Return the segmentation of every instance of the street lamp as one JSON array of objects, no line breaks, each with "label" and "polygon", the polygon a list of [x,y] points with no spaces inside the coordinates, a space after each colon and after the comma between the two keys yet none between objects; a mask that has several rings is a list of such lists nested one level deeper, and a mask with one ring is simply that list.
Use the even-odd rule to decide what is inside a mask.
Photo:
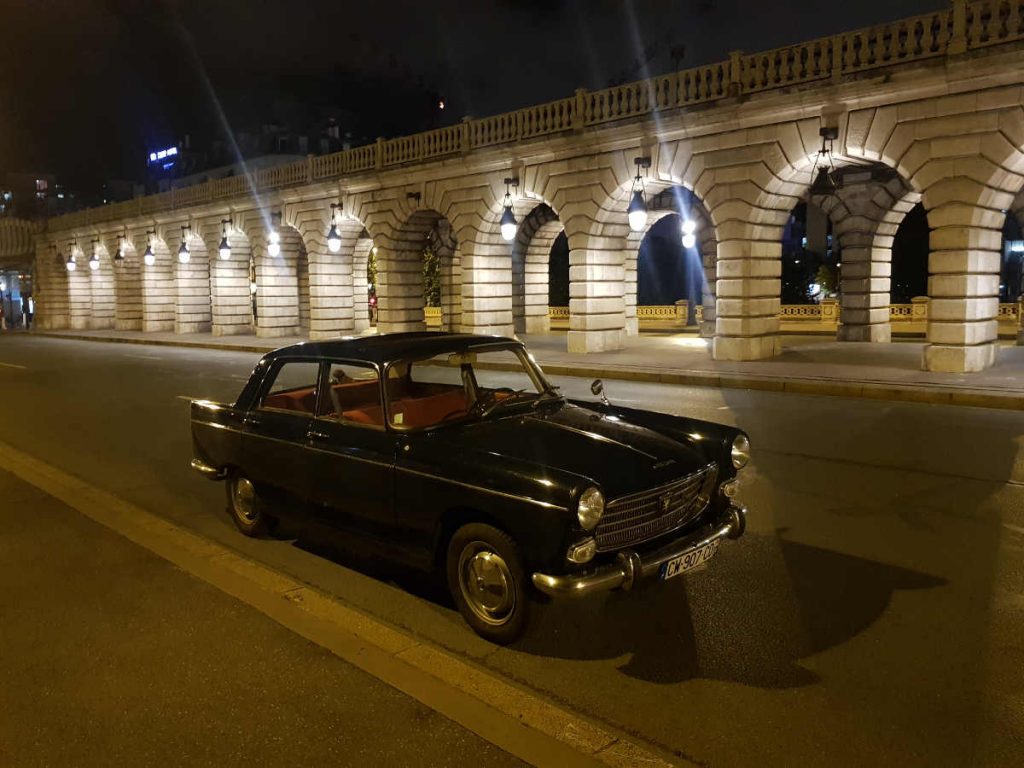
[{"label": "street lamp", "polygon": [[327,237],[327,242],[328,248],[331,253],[338,253],[341,248],[342,242],[337,229],[337,215],[341,205],[337,203],[331,203],[331,222]]},{"label": "street lamp", "polygon": [[92,254],[89,261],[89,266],[90,270],[95,271],[100,267],[99,256],[99,240],[94,238],[92,245]]},{"label": "street lamp", "polygon": [[69,254],[65,265],[68,272],[74,272],[77,267],[75,250],[76,248],[76,242],[72,242],[69,246]]},{"label": "street lamp", "polygon": [[822,147],[818,150],[812,174],[814,178],[808,192],[812,196],[828,196],[834,193],[843,186],[842,175],[836,171],[832,155],[833,141],[838,138],[838,127],[820,127],[819,134],[822,139]]},{"label": "street lamp", "polygon": [[514,187],[518,188],[519,180],[516,176],[503,179],[507,189],[506,190],[503,203],[504,207],[500,222],[501,235],[505,241],[510,242],[515,239],[518,228],[518,223],[512,209],[512,199],[510,187]]},{"label": "street lamp", "polygon": [[219,245],[218,252],[220,260],[226,260],[230,259],[231,253],[231,249],[228,240],[228,228],[231,224],[231,218],[222,219],[222,239]]},{"label": "street lamp", "polygon": [[125,227],[123,235],[118,237],[118,246],[113,260],[115,268],[123,266],[124,260],[124,251],[127,241],[127,230]]},{"label": "street lamp", "polygon": [[280,244],[280,235],[278,228],[281,214],[271,213],[271,224],[267,234],[268,243],[267,248],[267,252],[270,257],[277,257],[280,253],[281,249]]},{"label": "street lamp", "polygon": [[682,244],[684,248],[689,249],[694,248],[696,244],[696,223],[692,220],[687,218],[682,221],[681,230],[682,228]]},{"label": "street lamp", "polygon": [[637,168],[637,172],[633,181],[631,197],[627,210],[627,215],[630,229],[635,232],[641,232],[645,228],[647,220],[647,206],[644,191],[642,169],[646,170],[652,164],[649,156],[633,158]]},{"label": "street lamp", "polygon": [[181,242],[178,253],[178,260],[180,264],[187,264],[190,259],[190,251],[188,245],[187,238],[191,228],[187,225],[181,226],[182,232]]},{"label": "street lamp", "polygon": [[155,262],[155,254],[152,245],[153,238],[155,233],[151,230],[147,234],[147,246],[143,256],[144,260],[144,264],[148,267],[154,266]]}]

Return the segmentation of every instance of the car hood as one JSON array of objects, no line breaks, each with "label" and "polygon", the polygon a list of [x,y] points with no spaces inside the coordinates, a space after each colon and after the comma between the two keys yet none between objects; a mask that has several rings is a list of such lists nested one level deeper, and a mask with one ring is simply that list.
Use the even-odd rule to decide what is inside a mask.
[{"label": "car hood", "polygon": [[458,443],[451,449],[472,450],[568,472],[597,483],[609,499],[666,483],[695,471],[710,462],[699,447],[684,443],[618,417],[606,415],[568,403],[546,405],[538,411],[493,418],[469,424],[450,437]]}]

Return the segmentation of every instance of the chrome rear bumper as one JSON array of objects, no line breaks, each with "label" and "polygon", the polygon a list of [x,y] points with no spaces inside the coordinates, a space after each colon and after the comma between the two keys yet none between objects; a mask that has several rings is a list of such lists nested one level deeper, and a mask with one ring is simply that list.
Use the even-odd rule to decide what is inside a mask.
[{"label": "chrome rear bumper", "polygon": [[695,550],[713,541],[724,538],[736,539],[742,535],[745,529],[746,508],[741,506],[730,506],[718,518],[685,536],[651,552],[641,555],[631,550],[620,551],[614,562],[586,572],[562,575],[550,575],[537,572],[532,575],[532,581],[535,587],[543,593],[553,597],[580,597],[595,593],[619,589],[630,589],[637,580],[657,574],[664,563]]}]

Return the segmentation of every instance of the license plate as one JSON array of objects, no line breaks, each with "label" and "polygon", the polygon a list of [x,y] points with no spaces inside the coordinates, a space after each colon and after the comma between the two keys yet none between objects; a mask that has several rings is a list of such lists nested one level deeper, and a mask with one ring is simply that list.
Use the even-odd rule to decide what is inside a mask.
[{"label": "license plate", "polygon": [[666,562],[661,566],[660,575],[661,579],[666,580],[685,572],[698,568],[706,563],[716,554],[720,542],[716,539],[696,549],[686,553]]}]

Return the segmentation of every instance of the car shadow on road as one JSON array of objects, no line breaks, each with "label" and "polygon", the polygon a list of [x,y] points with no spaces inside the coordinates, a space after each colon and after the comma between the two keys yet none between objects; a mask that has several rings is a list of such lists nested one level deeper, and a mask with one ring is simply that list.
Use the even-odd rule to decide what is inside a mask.
[{"label": "car shadow on road", "polygon": [[743,553],[724,550],[707,570],[666,583],[648,582],[629,593],[615,592],[601,599],[543,605],[531,634],[518,644],[517,649],[528,654],[584,660],[630,657],[619,669],[628,676],[652,683],[671,684],[699,678],[729,681],[764,688],[784,688],[814,684],[818,674],[800,664],[800,660],[853,639],[873,624],[885,612],[896,590],[936,588],[945,581],[913,571],[775,537],[747,535]]}]

